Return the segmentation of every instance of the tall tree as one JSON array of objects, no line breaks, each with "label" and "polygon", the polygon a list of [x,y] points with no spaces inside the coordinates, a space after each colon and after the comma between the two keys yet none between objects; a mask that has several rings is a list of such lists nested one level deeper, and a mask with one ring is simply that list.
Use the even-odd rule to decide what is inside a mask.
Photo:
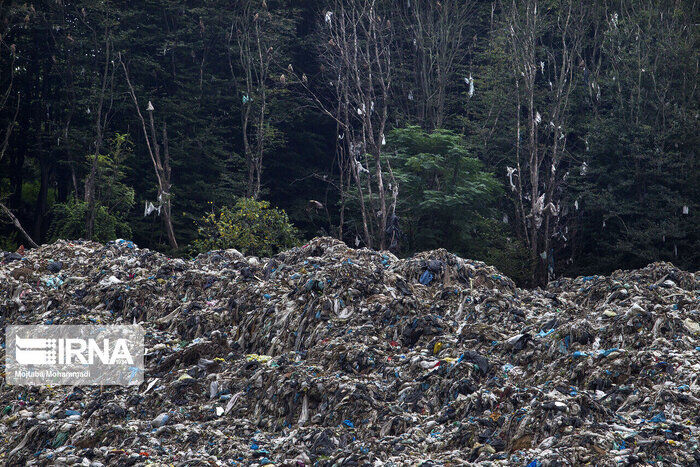
[{"label": "tall tree", "polygon": [[[154,108],[150,100],[146,109],[149,115],[150,135],[147,129],[145,120],[141,111],[136,94],[130,80],[128,70],[120,53],[118,58],[123,70],[130,95],[133,101],[136,113],[141,124],[141,126],[150,158],[153,164],[154,171],[158,184],[158,201],[162,206],[162,215],[170,246],[175,250],[179,249],[172,223],[171,196],[171,171],[167,129],[165,121],[162,126],[162,139],[159,145],[153,115]],[[163,149],[163,158],[161,155],[161,145]]]},{"label": "tall tree", "polygon": [[[507,170],[513,194],[519,227],[529,249],[533,271],[532,279],[535,284],[545,284],[551,271],[552,237],[559,224],[560,211],[566,171],[567,145],[569,114],[569,99],[577,79],[575,72],[586,30],[587,13],[582,3],[573,1],[561,2],[557,8],[543,9],[537,0],[529,0],[522,2],[513,2],[508,6],[506,23],[510,36],[510,50],[517,92],[516,101],[516,142],[515,167]],[[525,142],[521,142],[521,116],[524,110]]]},{"label": "tall tree", "polygon": [[[85,234],[88,239],[92,239],[95,219],[95,184],[104,135],[110,112],[114,86],[114,74],[115,66],[112,54],[111,34],[110,25],[106,23],[101,44],[97,40],[97,31],[92,30],[92,34],[95,39],[94,50],[103,50],[104,56],[103,60],[104,64],[101,74],[101,83],[96,97],[97,103],[95,114],[95,129],[94,152],[89,173],[84,183],[84,200],[87,205],[87,210],[85,224]],[[107,99],[110,104],[105,105]],[[95,54],[97,60],[98,54]]]},{"label": "tall tree", "polygon": [[[387,228],[393,207],[387,196],[396,198],[398,187],[395,180],[388,187],[385,181],[383,151],[389,116],[392,81],[395,73],[391,50],[393,37],[391,21],[378,0],[335,0],[331,9],[325,12],[321,35],[321,47],[324,61],[325,79],[329,81],[332,89],[332,99],[329,104],[316,94],[312,96],[319,107],[338,124],[339,139],[343,141],[339,156],[338,165],[341,169],[341,220],[344,216],[345,200],[354,191],[359,204],[364,242],[367,246],[383,249],[387,247]],[[299,80],[307,90],[311,90],[304,75]]]},{"label": "tall tree", "polygon": [[[397,38],[404,61],[403,65],[410,70],[413,78],[409,86],[401,89],[402,102],[408,114],[415,116],[415,122],[429,130],[444,127],[449,95],[458,88],[458,73],[464,66],[471,39],[470,33],[474,31],[475,19],[475,3],[470,0],[445,0],[438,2],[427,0],[412,0],[400,3],[401,24],[408,33]],[[463,77],[467,85],[473,87],[471,74]]]},{"label": "tall tree", "polygon": [[[26,240],[16,233],[18,223],[38,243],[57,236],[105,238],[129,234],[140,245],[168,250],[191,243],[198,235],[195,222],[208,209],[234,205],[240,196],[255,196],[284,208],[306,237],[331,233],[358,245],[396,249],[397,214],[404,232],[400,252],[409,252],[424,239],[444,240],[454,249],[523,276],[520,264],[533,264],[529,282],[542,284],[553,274],[595,273],[665,259],[687,268],[698,267],[700,243],[697,94],[699,45],[697,0],[666,2],[659,0],[572,1],[374,0],[259,0],[188,2],[156,0],[150,2],[106,1],[7,0],[0,10],[0,201],[15,220],[0,226],[0,247],[8,249]],[[446,182],[454,172],[463,181],[475,174],[451,169],[452,155],[432,150],[415,154],[410,151],[386,152],[385,135],[414,123],[431,138],[435,127],[454,131],[462,153],[481,162],[484,172],[497,173],[506,190],[490,191],[489,203],[464,203]],[[114,157],[113,134],[133,142],[133,156]],[[462,235],[449,237],[439,233],[456,224]],[[120,196],[119,213],[108,212]],[[105,186],[118,178],[118,191]],[[118,61],[121,52],[129,80]]]},{"label": "tall tree", "polygon": [[[16,125],[21,101],[21,92],[13,93],[16,57],[16,44],[7,44],[4,40],[11,23],[6,17],[4,21],[0,21],[0,53],[4,58],[9,59],[9,78],[5,88],[0,96],[0,112],[4,111],[13,96],[15,101],[14,110],[10,110],[12,116],[9,120],[3,132],[0,133],[0,162],[1,162],[7,150],[12,133]],[[24,236],[31,246],[37,247],[38,246],[32,238],[25,230],[17,218],[8,207],[4,203],[0,197],[0,212],[11,221],[15,228]]]},{"label": "tall tree", "polygon": [[[232,79],[240,81],[242,141],[248,173],[246,195],[256,199],[260,196],[264,154],[272,148],[278,135],[271,116],[270,98],[274,90],[274,83],[275,78],[281,86],[285,86],[287,78],[284,71],[273,79],[272,75],[273,71],[282,69],[281,62],[284,56],[285,35],[289,27],[289,20],[278,13],[273,14],[265,0],[242,0],[238,5],[235,11],[228,36],[229,64]],[[232,53],[236,53],[242,77],[239,79],[231,57]],[[235,40],[235,51],[232,46],[231,41]]]},{"label": "tall tree", "polygon": [[700,134],[698,119],[698,73],[700,61],[696,23],[698,11],[693,2],[661,2],[653,0],[600,5],[596,12],[597,31],[586,52],[586,90],[577,101],[578,114],[588,114],[577,170],[572,171],[568,223],[573,239],[564,251],[573,273],[614,269],[623,263],[627,267],[640,267],[661,257],[684,267],[697,264],[699,256],[700,206],[700,174],[697,155]]}]

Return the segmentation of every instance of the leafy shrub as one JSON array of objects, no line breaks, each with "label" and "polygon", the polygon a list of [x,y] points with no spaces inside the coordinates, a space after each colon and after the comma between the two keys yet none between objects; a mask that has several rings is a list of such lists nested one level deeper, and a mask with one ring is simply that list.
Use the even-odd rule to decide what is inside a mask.
[{"label": "leafy shrub", "polygon": [[520,286],[529,286],[532,273],[530,267],[529,252],[521,241],[512,236],[509,228],[499,220],[475,216],[470,222],[469,227],[462,231],[462,240],[459,252],[462,256],[483,261],[490,265],[495,266],[499,271],[512,279]]},{"label": "leafy shrub", "polygon": [[[133,188],[124,184],[126,163],[132,154],[132,144],[127,134],[116,133],[114,137],[109,140],[109,153],[98,155],[98,168],[95,186],[95,216],[92,240],[104,242],[120,238],[131,238],[132,230],[128,221],[128,216],[135,203],[135,192]],[[58,239],[73,239],[86,237],[85,225],[87,216],[88,206],[84,200],[70,198],[67,202],[54,204],[52,208],[52,219],[49,230],[49,237],[51,241]],[[86,163],[89,168],[95,155],[86,155]]]},{"label": "leafy shrub", "polygon": [[225,249],[234,248],[247,255],[271,256],[285,249],[295,246],[299,242],[297,229],[292,225],[286,213],[282,210],[271,207],[268,201],[260,201],[250,198],[240,198],[233,207],[224,206],[216,212],[209,213],[200,221],[198,229],[198,238],[193,245],[194,251],[201,252],[217,249]]},{"label": "leafy shrub", "polygon": [[[53,241],[57,239],[77,239],[85,236],[85,221],[87,213],[87,203],[81,200],[70,199],[66,202],[54,204],[52,212],[54,217],[49,230],[49,238]],[[93,237],[94,241],[104,242],[120,238],[131,238],[132,232],[128,222],[110,213],[105,205],[97,204],[95,208],[95,220]]]}]

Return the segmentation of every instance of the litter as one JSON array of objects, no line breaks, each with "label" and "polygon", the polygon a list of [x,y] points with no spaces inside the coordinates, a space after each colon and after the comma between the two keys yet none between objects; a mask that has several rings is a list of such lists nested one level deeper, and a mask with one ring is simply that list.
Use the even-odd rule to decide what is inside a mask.
[{"label": "litter", "polygon": [[[700,285],[696,275],[664,262],[608,275],[557,279],[545,289],[523,290],[487,264],[457,257],[440,248],[401,260],[391,253],[351,248],[331,238],[319,238],[270,258],[247,258],[234,250],[211,251],[190,260],[170,258],[120,239],[106,244],[66,240],[26,251],[24,256],[0,253],[0,320],[5,324],[141,324],[146,330],[146,373],[141,387],[19,387],[3,385],[0,394],[0,461],[7,464],[140,465],[518,465],[522,466],[647,464],[692,465],[700,460]],[[4,334],[0,346],[0,359],[4,365]]]}]

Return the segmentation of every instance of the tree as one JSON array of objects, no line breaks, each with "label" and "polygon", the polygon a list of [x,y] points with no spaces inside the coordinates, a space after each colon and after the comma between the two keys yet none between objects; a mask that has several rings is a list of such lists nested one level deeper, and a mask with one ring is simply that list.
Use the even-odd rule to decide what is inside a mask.
[{"label": "tree", "polygon": [[[126,175],[125,168],[132,157],[132,143],[127,134],[116,134],[106,142],[107,152],[99,155],[94,184],[95,193],[92,206],[88,201],[70,198],[65,202],[60,202],[53,205],[49,236],[50,240],[86,238],[87,234],[86,217],[90,214],[94,220],[94,227],[91,233],[91,239],[104,242],[120,238],[129,238],[132,233],[128,216],[135,203],[135,193],[133,188],[125,184]],[[90,154],[86,158],[89,164],[93,165],[94,155]],[[87,213],[92,208],[92,214]]]},{"label": "tree", "polygon": [[382,4],[377,0],[335,0],[333,8],[325,13],[321,47],[326,73],[324,78],[330,81],[333,94],[332,101],[328,103],[314,93],[308,85],[305,75],[297,80],[312,94],[318,107],[336,122],[341,142],[337,155],[340,171],[341,223],[344,218],[346,202],[354,193],[360,208],[363,238],[368,247],[387,248],[387,228],[390,212],[387,195],[392,196],[395,203],[399,188],[395,181],[389,189],[384,182],[383,148],[386,143],[385,135],[389,116],[390,95],[394,72],[392,60],[392,26],[387,14],[382,17]]},{"label": "tree", "polygon": [[[14,89],[15,65],[17,57],[16,50],[16,44],[8,44],[4,39],[7,34],[9,29],[17,24],[6,19],[5,21],[0,21],[0,53],[3,58],[9,58],[9,77],[5,89],[0,96],[0,112],[6,109],[10,101],[10,97],[15,97],[15,105],[7,124],[3,133],[0,133],[0,162],[2,162],[8,147],[12,133],[16,125],[21,101],[21,92],[13,93]],[[25,230],[18,219],[6,205],[2,201],[0,196],[0,212],[9,219],[14,226],[26,239],[32,247],[38,246],[32,238]]]},{"label": "tree", "polygon": [[[414,0],[400,3],[401,23],[409,33],[397,39],[401,45],[402,52],[408,56],[402,57],[404,66],[412,76],[408,89],[402,88],[400,102],[404,105],[408,114],[415,116],[415,121],[428,130],[444,127],[447,107],[448,96],[456,90],[458,80],[457,73],[462,70],[467,56],[466,49],[471,39],[469,33],[474,23],[475,6],[472,0],[445,0],[438,2],[427,0]],[[464,76],[468,86],[474,86],[470,76]]]},{"label": "tree", "polygon": [[[197,239],[197,225],[211,200],[216,206],[233,206],[241,196],[256,196],[284,209],[303,236],[334,235],[352,244],[397,250],[395,212],[405,233],[398,251],[439,245],[438,240],[462,254],[493,262],[521,278],[520,264],[533,267],[528,282],[542,284],[553,274],[601,273],[617,267],[636,267],[660,258],[690,269],[699,267],[700,209],[698,187],[698,9],[695,1],[626,0],[610,1],[536,0],[479,2],[472,0],[329,0],[325,2],[270,0],[183,2],[156,0],[152,2],[11,0],[0,7],[0,191],[3,249],[26,243],[18,225],[38,244],[54,236],[54,224],[62,218],[73,227],[66,234],[105,238],[127,223],[136,244],[170,252]],[[427,140],[458,136],[464,159],[482,163],[475,173],[496,173],[503,188],[475,205],[448,190],[439,163],[435,173],[407,167],[389,146],[392,130],[419,123],[411,132]],[[133,206],[114,223],[108,218],[110,134],[130,135],[134,156],[120,161],[121,184],[134,190]],[[452,157],[432,149],[405,156],[426,163]],[[523,243],[528,249],[528,261],[520,261]],[[435,127],[455,132],[437,137]]]},{"label": "tree", "polygon": [[[272,122],[269,100],[274,93],[272,71],[280,68],[286,34],[290,21],[277,14],[273,15],[265,0],[243,0],[237,5],[227,38],[229,67],[232,79],[240,81],[242,138],[247,170],[247,196],[256,199],[260,196],[263,161],[265,153],[279,144],[280,136]],[[231,55],[235,52],[243,77],[237,76]],[[284,86],[287,79],[283,71],[278,77],[279,85]],[[237,44],[234,52],[231,43],[233,38]]]},{"label": "tree", "polygon": [[125,63],[123,61],[120,53],[118,59],[123,68],[125,77],[136,112],[140,121],[150,158],[153,164],[154,170],[158,184],[158,202],[162,204],[162,214],[166,230],[171,248],[177,251],[178,247],[172,223],[171,204],[171,177],[170,156],[166,123],[164,122],[162,128],[162,134],[163,158],[161,158],[160,151],[160,146],[157,138],[153,115],[154,108],[151,102],[148,102],[147,111],[149,115],[150,131],[150,136],[147,130],[145,120],[141,112],[136,94],[129,78],[129,74]]},{"label": "tree", "polygon": [[[85,180],[84,189],[84,199],[87,206],[85,225],[85,234],[88,239],[92,239],[95,219],[95,184],[99,164],[100,152],[102,145],[111,107],[112,98],[110,98],[110,105],[105,109],[105,101],[109,96],[107,96],[108,88],[109,83],[109,94],[113,97],[114,84],[114,73],[115,67],[112,55],[112,43],[110,25],[106,24],[104,28],[104,44],[102,47],[104,51],[104,66],[101,75],[101,85],[97,97],[97,108],[95,114],[95,130],[94,153],[89,174]],[[97,32],[91,27],[94,38],[94,50],[99,50],[101,44],[98,43]]]},{"label": "tree", "polygon": [[586,63],[593,63],[585,92],[578,101],[579,113],[588,114],[583,137],[585,145],[576,168],[571,171],[568,224],[571,240],[564,251],[571,264],[572,273],[615,270],[622,264],[626,267],[640,267],[659,259],[669,260],[682,267],[691,268],[698,264],[700,220],[698,203],[700,180],[697,155],[698,139],[698,103],[697,94],[698,68],[697,35],[693,32],[694,12],[689,5],[665,3],[649,0],[601,8],[597,13],[599,30]]},{"label": "tree", "polygon": [[501,187],[492,174],[488,173],[478,159],[470,156],[460,136],[446,130],[438,130],[428,133],[415,125],[404,128],[393,130],[388,138],[391,162],[396,179],[404,189],[395,209],[402,221],[407,238],[406,250],[411,252],[444,247],[454,251],[468,251],[469,230],[479,217],[492,217],[495,213],[496,200],[501,191]]},{"label": "tree", "polygon": [[[586,31],[587,13],[582,3],[571,1],[562,2],[555,8],[543,9],[537,0],[528,0],[524,2],[513,2],[507,9],[506,25],[510,34],[510,48],[516,88],[516,141],[515,168],[508,168],[509,182],[513,193],[519,229],[530,251],[530,257],[533,270],[532,281],[540,285],[545,284],[552,272],[552,238],[559,225],[561,202],[567,166],[567,144],[569,116],[569,98],[577,80],[576,64],[580,57],[582,44]],[[521,116],[523,109],[525,114],[526,142],[521,144]]]}]

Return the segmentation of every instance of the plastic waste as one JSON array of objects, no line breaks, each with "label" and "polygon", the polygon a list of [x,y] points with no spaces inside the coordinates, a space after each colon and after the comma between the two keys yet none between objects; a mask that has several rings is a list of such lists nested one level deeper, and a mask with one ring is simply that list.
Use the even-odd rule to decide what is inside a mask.
[{"label": "plastic waste", "polygon": [[[82,241],[60,241],[19,255],[0,253],[0,320],[4,324],[102,324],[139,323],[146,329],[145,381],[141,387],[14,387],[0,383],[0,462],[10,465],[315,465],[509,465],[532,466],[577,465],[691,465],[698,462],[700,431],[700,285],[696,275],[665,263],[653,263],[642,269],[551,281],[547,289],[523,290],[494,268],[439,249],[401,260],[391,253],[352,248],[331,238],[319,238],[270,258],[246,257],[234,250],[211,251],[190,259],[170,258],[122,239],[104,244]],[[0,362],[5,362],[4,334],[0,336]],[[60,262],[63,266],[55,273],[48,265]]]}]

